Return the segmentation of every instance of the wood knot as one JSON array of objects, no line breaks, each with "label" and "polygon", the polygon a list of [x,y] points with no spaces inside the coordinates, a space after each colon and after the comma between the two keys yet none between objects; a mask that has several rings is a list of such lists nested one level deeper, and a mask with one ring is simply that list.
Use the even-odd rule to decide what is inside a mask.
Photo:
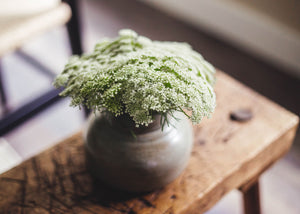
[{"label": "wood knot", "polygon": [[253,115],[250,109],[239,109],[232,111],[230,114],[230,119],[236,121],[241,122],[245,122],[250,120],[251,118],[252,120]]},{"label": "wood knot", "polygon": [[174,199],[176,199],[178,197],[174,194],[169,198]]}]

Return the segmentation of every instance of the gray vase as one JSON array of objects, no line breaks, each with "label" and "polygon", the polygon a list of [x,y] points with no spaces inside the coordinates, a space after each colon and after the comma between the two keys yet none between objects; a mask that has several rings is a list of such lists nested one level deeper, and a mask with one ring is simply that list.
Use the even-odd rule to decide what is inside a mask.
[{"label": "gray vase", "polygon": [[132,120],[126,117],[121,117],[110,119],[103,114],[91,114],[84,132],[87,165],[92,175],[111,187],[122,190],[133,192],[145,192],[154,190],[162,187],[169,183],[179,176],[187,165],[191,153],[193,142],[193,134],[191,125],[187,118],[181,113],[178,112],[174,114],[177,119],[169,118],[169,126],[165,125],[162,131],[160,124],[160,116],[157,116],[156,120],[147,127],[135,128]]}]

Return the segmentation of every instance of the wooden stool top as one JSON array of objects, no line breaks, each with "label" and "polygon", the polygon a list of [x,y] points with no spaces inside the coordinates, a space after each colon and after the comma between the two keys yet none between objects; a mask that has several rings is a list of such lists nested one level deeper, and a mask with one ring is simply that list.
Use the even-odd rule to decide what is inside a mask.
[{"label": "wooden stool top", "polygon": [[63,25],[67,23],[71,16],[71,9],[66,3],[62,3],[57,7],[41,13],[29,16],[13,17],[0,17],[0,57],[7,53],[16,49],[23,45],[26,41],[34,36],[38,35],[57,26]]},{"label": "wooden stool top", "polygon": [[[275,104],[221,72],[218,72],[215,90],[217,95],[217,108],[211,119],[205,119],[200,125],[194,126],[195,136],[195,144],[188,167],[181,176],[172,183],[162,189],[143,195],[133,195],[110,190],[98,183],[93,181],[86,170],[84,162],[84,153],[81,133],[76,134],[44,152],[26,161],[20,165],[0,176],[0,213],[99,213],[103,214],[114,213],[143,214],[200,213],[205,212],[227,193],[233,189],[244,187],[250,182],[255,179],[265,170],[288,151],[294,137],[298,122],[298,117]],[[251,109],[254,118],[245,122],[239,122],[230,119],[230,113],[238,109]]]}]

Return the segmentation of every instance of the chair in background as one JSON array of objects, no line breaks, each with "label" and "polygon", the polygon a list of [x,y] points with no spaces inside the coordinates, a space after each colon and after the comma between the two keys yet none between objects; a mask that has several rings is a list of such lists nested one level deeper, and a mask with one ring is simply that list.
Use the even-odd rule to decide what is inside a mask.
[{"label": "chair in background", "polygon": [[[82,49],[78,13],[77,0],[63,0],[57,7],[35,15],[18,18],[14,17],[14,18],[9,17],[5,20],[0,20],[0,57],[1,57],[8,53],[16,50],[23,45],[30,39],[40,34],[59,26],[66,25],[73,54],[82,54]],[[30,118],[60,99],[59,95],[60,89],[55,89],[52,87],[45,93],[27,103],[12,111],[8,110],[7,102],[8,98],[5,89],[5,84],[2,77],[1,62],[0,65],[0,89],[1,103],[4,114],[0,121],[0,137]],[[46,75],[53,79],[55,75],[51,70],[44,66],[35,59],[24,53],[20,52],[22,57],[25,57],[26,61],[34,65]],[[86,116],[88,112],[86,109]]]}]

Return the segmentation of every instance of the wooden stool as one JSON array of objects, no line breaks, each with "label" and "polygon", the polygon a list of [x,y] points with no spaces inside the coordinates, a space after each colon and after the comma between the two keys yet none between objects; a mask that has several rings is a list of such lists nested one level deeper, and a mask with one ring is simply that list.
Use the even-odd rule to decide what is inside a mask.
[{"label": "wooden stool", "polygon": [[[258,180],[260,175],[276,161],[286,154],[290,147],[298,124],[298,117],[289,112],[234,80],[222,72],[218,72],[216,85],[217,101],[217,108],[211,119],[205,119],[200,125],[194,126],[195,136],[195,144],[188,167],[180,177],[164,188],[147,194],[139,195],[118,192],[109,189],[94,181],[86,170],[84,160],[84,151],[81,133],[76,134],[44,152],[30,159],[13,169],[0,176],[0,213],[99,213],[103,214],[120,213],[134,214],[138,213],[147,214],[202,213],[206,211],[222,198],[225,194],[234,189],[240,189],[244,196],[245,213],[260,214]],[[232,120],[229,115],[238,109],[249,109],[253,115],[252,119],[242,122]]]}]

